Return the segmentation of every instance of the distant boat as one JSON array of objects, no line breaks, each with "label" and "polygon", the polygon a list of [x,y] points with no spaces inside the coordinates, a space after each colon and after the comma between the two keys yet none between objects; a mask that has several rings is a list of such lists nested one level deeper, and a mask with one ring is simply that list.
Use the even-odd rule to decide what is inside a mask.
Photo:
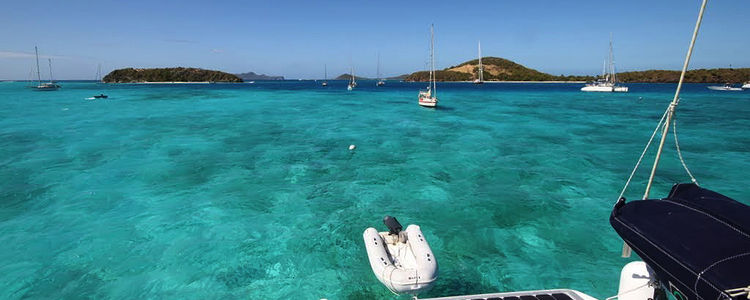
[{"label": "distant boat", "polygon": [[328,86],[327,79],[327,65],[324,65],[324,81],[322,82],[322,86]]},{"label": "distant boat", "polygon": [[36,63],[38,79],[38,84],[34,88],[39,91],[53,91],[59,89],[61,86],[54,83],[52,75],[51,59],[47,59],[49,60],[50,82],[44,83],[41,82],[41,78],[39,65],[38,50],[36,46],[35,45]]},{"label": "distant boat", "polygon": [[[744,88],[736,87],[732,87],[730,83],[726,83],[725,85],[721,86],[708,86],[707,88],[712,90],[723,91],[742,91],[743,89]],[[744,87],[745,85],[749,85],[747,84],[746,84],[742,86]]]},{"label": "distant boat", "polygon": [[352,91],[357,85],[355,78],[353,66],[351,69],[350,80],[349,85],[348,83],[347,90]]},{"label": "distant boat", "polygon": [[98,83],[102,83],[101,65],[102,64],[98,64],[97,72],[95,81]]},{"label": "distant boat", "polygon": [[101,95],[97,95],[93,96],[93,98],[98,99],[104,99],[108,98],[108,96],[104,94],[99,94]]},{"label": "distant boat", "polygon": [[377,76],[378,80],[376,86],[384,86],[385,84],[384,80],[381,78],[380,69],[380,55],[378,52],[378,57],[377,72]]},{"label": "distant boat", "polygon": [[436,96],[436,81],[435,77],[434,56],[434,27],[435,26],[431,25],[430,30],[430,67],[429,78],[430,82],[426,90],[420,90],[418,98],[418,105],[426,107],[436,107],[438,100]]},{"label": "distant boat", "polygon": [[612,43],[612,39],[610,39],[609,48],[609,55],[607,59],[604,64],[602,78],[595,81],[587,84],[581,88],[581,91],[590,92],[628,92],[628,87],[622,86],[617,85]]},{"label": "distant boat", "polygon": [[744,84],[742,87],[744,89],[750,89],[750,81],[749,81],[745,83]]},{"label": "distant boat", "polygon": [[477,84],[483,84],[483,69],[481,51],[481,42],[478,42],[478,78],[474,80],[474,83]]}]

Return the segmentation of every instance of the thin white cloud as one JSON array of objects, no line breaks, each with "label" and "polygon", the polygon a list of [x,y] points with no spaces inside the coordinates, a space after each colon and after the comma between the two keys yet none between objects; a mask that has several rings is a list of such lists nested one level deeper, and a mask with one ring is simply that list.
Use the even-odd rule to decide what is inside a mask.
[{"label": "thin white cloud", "polygon": [[183,39],[164,39],[164,41],[173,43],[190,44],[196,44],[200,42],[196,41]]},{"label": "thin white cloud", "polygon": [[[0,59],[26,59],[35,58],[35,54],[33,53],[22,52],[4,51],[0,51]],[[48,59],[48,58],[53,59],[67,59],[70,57],[60,56],[40,55],[39,58]]]},{"label": "thin white cloud", "polygon": [[221,49],[211,49],[211,52],[214,53],[222,53],[225,51]]}]

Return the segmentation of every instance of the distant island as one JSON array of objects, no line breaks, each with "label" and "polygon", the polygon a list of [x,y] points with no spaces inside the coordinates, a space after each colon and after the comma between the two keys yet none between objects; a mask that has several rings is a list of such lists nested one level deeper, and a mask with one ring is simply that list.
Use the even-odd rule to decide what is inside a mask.
[{"label": "distant island", "polygon": [[[351,80],[352,75],[350,74],[343,74],[334,78],[333,80]],[[354,75],[355,80],[373,80],[370,78],[362,77],[358,76]]]},{"label": "distant island", "polygon": [[[537,71],[503,58],[491,57],[482,57],[484,81],[590,81],[596,79],[596,76],[554,75]],[[696,83],[740,83],[750,80],[750,68],[720,68],[718,69],[702,69],[690,70],[686,73],[685,82]],[[621,72],[616,74],[618,81],[628,83],[675,83],[679,81],[680,71],[666,70],[648,70],[644,71]],[[472,81],[477,78],[478,70],[478,58],[445,69],[436,71],[436,81]],[[418,71],[405,77],[404,81],[429,81],[429,71]]]},{"label": "distant island", "polygon": [[[404,80],[410,74],[403,74],[405,75],[401,75],[390,77],[383,78],[381,79],[388,80]],[[345,73],[334,78],[333,80],[350,80],[351,78],[351,74],[347,74]],[[379,78],[371,78],[356,76],[357,75],[354,76],[356,80],[376,80]]]},{"label": "distant island", "polygon": [[243,80],[235,75],[219,71],[201,69],[197,68],[188,68],[178,67],[176,68],[128,68],[115,70],[103,77],[102,81],[106,83],[137,83],[160,82],[243,82]]},{"label": "distant island", "polygon": [[245,73],[235,74],[239,77],[244,80],[283,80],[286,79],[282,76],[271,76],[263,74],[257,74],[253,72],[249,72]]},{"label": "distant island", "polygon": [[[717,69],[699,69],[686,71],[685,82],[694,83],[738,83],[750,80],[750,68],[721,68]],[[617,80],[624,82],[659,83],[674,83],[678,82],[681,71],[665,70],[648,70],[646,71],[638,71],[617,73]]]},{"label": "distant island", "polygon": [[[484,81],[584,81],[593,80],[594,76],[576,76],[572,75],[568,76],[562,75],[558,76],[545,73],[529,68],[506,59],[495,57],[482,57]],[[477,78],[478,70],[478,59],[474,59],[445,69],[436,71],[436,80],[441,81],[471,81]],[[429,81],[429,71],[419,71],[406,76],[405,81]]]}]

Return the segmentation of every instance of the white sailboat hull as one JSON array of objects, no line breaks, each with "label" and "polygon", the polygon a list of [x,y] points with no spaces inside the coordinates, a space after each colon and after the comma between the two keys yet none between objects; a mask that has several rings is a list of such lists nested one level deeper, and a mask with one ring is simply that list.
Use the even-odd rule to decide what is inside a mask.
[{"label": "white sailboat hull", "polygon": [[431,96],[431,92],[429,91],[420,91],[419,96],[419,100],[418,102],[420,106],[429,107],[436,107],[438,100],[436,97]]},{"label": "white sailboat hull", "polygon": [[436,99],[435,101],[419,101],[419,105],[421,106],[428,107],[436,107],[437,103]]},{"label": "white sailboat hull", "polygon": [[733,87],[721,86],[708,86],[707,88],[712,90],[723,91],[741,91],[744,89],[742,88]]},{"label": "white sailboat hull", "polygon": [[581,88],[581,91],[588,92],[628,92],[628,87],[620,86],[602,86],[588,85]]},{"label": "white sailboat hull", "polygon": [[378,232],[373,228],[368,228],[364,231],[363,236],[370,264],[374,273],[378,280],[395,293],[403,293],[416,294],[431,288],[438,276],[438,264],[418,225],[410,225],[401,233],[407,238],[404,242],[399,235],[391,235],[387,232]]}]

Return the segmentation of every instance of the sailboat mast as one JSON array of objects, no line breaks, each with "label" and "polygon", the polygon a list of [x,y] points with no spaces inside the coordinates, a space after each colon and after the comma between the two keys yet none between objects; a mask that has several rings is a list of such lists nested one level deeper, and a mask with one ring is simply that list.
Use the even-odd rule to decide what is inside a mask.
[{"label": "sailboat mast", "polygon": [[615,72],[614,61],[612,41],[612,33],[610,33],[609,52],[609,63],[610,67],[611,81],[613,84],[616,83],[616,76]]},{"label": "sailboat mast", "polygon": [[478,63],[479,67],[479,80],[480,82],[483,81],[483,67],[482,63],[481,46],[481,41],[479,41],[478,44],[478,55],[479,59]]},{"label": "sailboat mast", "polygon": [[51,58],[49,58],[48,61],[49,65],[50,81],[51,82],[53,82],[52,70],[51,63]]},{"label": "sailboat mast", "polygon": [[431,24],[431,33],[430,48],[431,70],[430,74],[432,82],[432,96],[436,98],[436,77],[434,63],[434,26],[435,25]]},{"label": "sailboat mast", "polygon": [[377,78],[378,80],[382,79],[380,77],[380,55],[378,52],[377,59]]},{"label": "sailboat mast", "polygon": [[324,80],[327,80],[327,65],[324,64]]},{"label": "sailboat mast", "polygon": [[38,78],[38,82],[40,86],[41,84],[41,80],[39,64],[38,51],[37,46],[35,46],[36,62],[37,72]]},{"label": "sailboat mast", "polygon": [[669,125],[674,114],[674,111],[679,102],[679,96],[685,75],[699,30],[707,1],[708,0],[703,0],[699,14],[692,37],[688,52],[686,56],[676,91],[673,99],[668,109],[667,117],[666,117],[659,146],[645,191],[643,199],[648,199],[650,191],[655,174],[660,158],[668,131],[669,131]]}]

